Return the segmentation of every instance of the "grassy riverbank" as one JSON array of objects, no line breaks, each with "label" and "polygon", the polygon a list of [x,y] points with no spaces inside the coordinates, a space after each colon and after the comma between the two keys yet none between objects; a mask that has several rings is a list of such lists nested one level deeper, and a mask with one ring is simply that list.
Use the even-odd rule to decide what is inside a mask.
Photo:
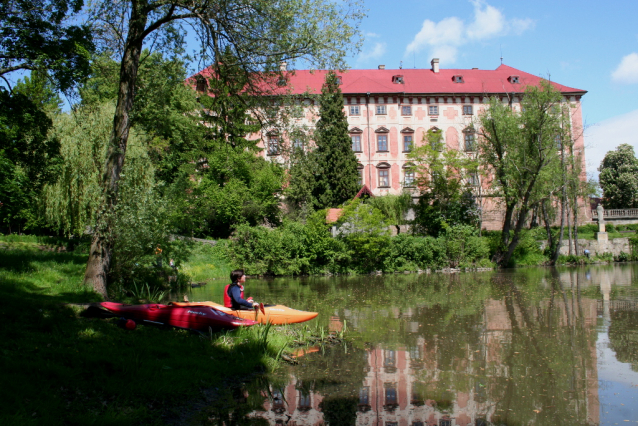
[{"label": "grassy riverbank", "polygon": [[143,326],[129,332],[118,327],[115,319],[106,320],[80,317],[80,304],[98,301],[100,297],[81,286],[86,260],[86,254],[60,251],[54,240],[31,237],[2,237],[0,241],[0,337],[0,424],[5,425],[129,425],[163,425],[178,415],[180,408],[199,398],[203,389],[213,389],[255,373],[273,369],[282,350],[295,340],[305,340],[308,332],[305,327],[270,328],[256,327],[204,337],[186,331]]}]

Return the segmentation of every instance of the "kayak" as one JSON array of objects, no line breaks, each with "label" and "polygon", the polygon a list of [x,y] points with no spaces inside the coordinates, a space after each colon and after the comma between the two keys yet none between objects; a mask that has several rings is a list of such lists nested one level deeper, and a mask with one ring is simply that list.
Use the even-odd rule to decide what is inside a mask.
[{"label": "kayak", "polygon": [[229,329],[235,329],[239,327],[255,325],[256,321],[249,319],[240,318],[209,306],[182,306],[157,304],[129,305],[111,302],[100,302],[99,306],[118,316],[138,322],[144,322],[153,324],[168,325],[175,327],[201,331]]},{"label": "kayak", "polygon": [[246,319],[254,320],[262,324],[270,323],[274,325],[281,325],[304,322],[314,318],[319,314],[316,312],[302,311],[293,309],[283,305],[264,305],[264,313],[258,310],[254,311],[248,310],[234,310],[214,302],[207,301],[203,302],[172,302],[172,305],[184,307],[189,306],[204,306],[211,307],[234,316]]}]

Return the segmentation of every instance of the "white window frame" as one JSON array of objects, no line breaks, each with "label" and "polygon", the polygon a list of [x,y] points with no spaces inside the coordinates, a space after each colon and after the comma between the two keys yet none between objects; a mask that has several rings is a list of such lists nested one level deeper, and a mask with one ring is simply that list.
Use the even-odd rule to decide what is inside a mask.
[{"label": "white window frame", "polygon": [[438,116],[439,114],[439,112],[438,105],[430,105],[428,108],[428,115],[433,116]]},{"label": "white window frame", "polygon": [[386,105],[377,105],[376,108],[376,115],[385,115],[387,114]]}]

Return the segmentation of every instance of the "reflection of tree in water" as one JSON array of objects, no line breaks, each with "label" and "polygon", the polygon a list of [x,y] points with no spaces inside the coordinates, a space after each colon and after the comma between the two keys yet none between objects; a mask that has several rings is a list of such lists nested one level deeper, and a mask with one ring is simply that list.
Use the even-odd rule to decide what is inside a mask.
[{"label": "reflection of tree in water", "polygon": [[631,369],[638,372],[638,312],[634,311],[623,311],[619,310],[611,312],[611,324],[609,330],[609,336],[611,349],[615,352],[618,361],[631,364]]},{"label": "reflection of tree in water", "polygon": [[504,347],[502,363],[507,367],[507,374],[489,377],[489,400],[496,402],[495,413],[491,421],[495,424],[509,425],[520,424],[551,425],[580,425],[588,423],[589,410],[598,407],[588,407],[589,373],[595,370],[592,357],[593,327],[587,327],[584,323],[582,304],[577,281],[567,292],[556,276],[551,280],[552,290],[549,300],[532,303],[528,302],[537,298],[509,282],[496,283],[502,290],[509,320],[511,324],[511,341]]}]

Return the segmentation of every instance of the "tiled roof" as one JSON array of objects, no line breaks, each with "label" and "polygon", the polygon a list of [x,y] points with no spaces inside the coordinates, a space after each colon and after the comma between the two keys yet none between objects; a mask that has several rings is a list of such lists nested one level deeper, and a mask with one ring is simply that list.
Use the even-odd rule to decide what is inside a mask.
[{"label": "tiled roof", "polygon": [[[495,70],[463,69],[440,69],[438,73],[434,73],[431,69],[394,69],[350,70],[338,73],[342,80],[341,90],[344,95],[353,94],[364,94],[368,92],[378,94],[440,94],[520,93],[529,85],[538,85],[541,78],[505,65],[501,65]],[[312,88],[318,94],[324,81],[326,71],[314,71],[300,70],[290,76],[289,85],[295,93],[302,93],[308,88]],[[583,94],[587,91],[566,86],[553,82],[553,86],[563,93]],[[403,84],[393,83],[392,77],[396,75],[403,75]],[[455,83],[452,78],[458,75],[463,77],[463,83]],[[513,83],[513,76],[518,76],[518,83]]]},{"label": "tiled roof", "polygon": [[[368,93],[378,95],[386,95],[399,94],[407,96],[414,94],[478,95],[500,93],[523,93],[527,85],[538,85],[542,78],[505,65],[501,65],[496,70],[465,69],[440,69],[437,74],[430,69],[354,69],[336,73],[341,77],[342,83],[340,87],[343,95],[364,95]],[[289,90],[294,94],[302,94],[306,92],[319,94],[325,79],[326,70],[298,70],[286,73],[287,85],[282,91]],[[587,91],[552,82],[554,87],[565,94],[583,95]],[[393,76],[403,76],[403,83],[393,83]],[[462,82],[454,82],[454,76],[462,76]],[[210,75],[210,70],[206,69],[197,74]]]}]

